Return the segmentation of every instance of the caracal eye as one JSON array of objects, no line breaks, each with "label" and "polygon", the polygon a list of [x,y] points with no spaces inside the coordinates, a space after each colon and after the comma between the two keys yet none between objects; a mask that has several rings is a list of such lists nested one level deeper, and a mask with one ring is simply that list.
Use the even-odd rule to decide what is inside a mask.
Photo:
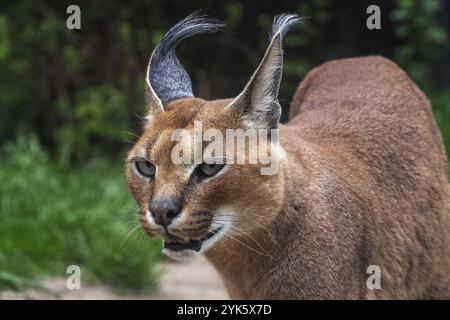
[{"label": "caracal eye", "polygon": [[135,163],[136,167],[140,174],[144,175],[143,176],[151,178],[154,177],[156,171],[156,167],[148,161],[143,160],[141,161],[136,161]]},{"label": "caracal eye", "polygon": [[221,170],[224,166],[223,164],[207,164],[205,163],[200,165],[200,173],[205,176],[208,177],[215,175],[215,174]]}]

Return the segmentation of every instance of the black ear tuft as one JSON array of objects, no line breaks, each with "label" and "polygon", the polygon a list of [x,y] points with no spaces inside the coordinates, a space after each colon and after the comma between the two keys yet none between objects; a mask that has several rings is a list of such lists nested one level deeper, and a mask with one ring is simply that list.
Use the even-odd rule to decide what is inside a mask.
[{"label": "black ear tuft", "polygon": [[280,33],[282,37],[283,36],[296,24],[302,21],[305,18],[299,16],[295,14],[281,14],[276,16],[275,15],[272,27],[271,38],[273,38],[276,34]]}]

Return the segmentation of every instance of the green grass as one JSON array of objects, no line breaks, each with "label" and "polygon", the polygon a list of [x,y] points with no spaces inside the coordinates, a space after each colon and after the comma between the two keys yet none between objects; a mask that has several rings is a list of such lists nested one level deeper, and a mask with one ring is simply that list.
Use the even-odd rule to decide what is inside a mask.
[{"label": "green grass", "polygon": [[82,273],[82,283],[99,281],[110,284],[119,289],[150,289],[154,286],[157,275],[154,268],[155,264],[160,258],[160,243],[148,239],[139,227],[129,234],[139,221],[135,206],[126,188],[120,164],[112,165],[106,161],[93,161],[78,168],[73,168],[53,162],[33,138],[23,136],[15,142],[3,146],[0,152],[0,290],[9,289],[19,290],[38,285],[36,281],[45,277],[67,277],[66,268],[70,265],[79,265]]}]

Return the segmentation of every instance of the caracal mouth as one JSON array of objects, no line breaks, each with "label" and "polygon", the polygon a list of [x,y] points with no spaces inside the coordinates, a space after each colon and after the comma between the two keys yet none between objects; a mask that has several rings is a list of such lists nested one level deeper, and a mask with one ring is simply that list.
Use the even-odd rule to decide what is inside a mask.
[{"label": "caracal mouth", "polygon": [[226,226],[224,225],[216,228],[212,231],[208,233],[200,239],[192,239],[186,242],[173,241],[173,240],[168,241],[164,241],[164,247],[162,252],[166,255],[174,259],[179,260],[185,260],[198,255],[202,253],[212,246],[225,232]]}]

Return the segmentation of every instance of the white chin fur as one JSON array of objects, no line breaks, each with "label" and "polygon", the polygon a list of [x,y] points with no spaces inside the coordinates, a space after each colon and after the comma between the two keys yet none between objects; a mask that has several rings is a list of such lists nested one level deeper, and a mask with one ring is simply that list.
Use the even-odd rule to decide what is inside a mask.
[{"label": "white chin fur", "polygon": [[190,260],[200,255],[200,252],[198,252],[194,250],[188,250],[190,249],[185,250],[175,251],[165,248],[162,251],[165,255],[175,260],[182,261]]},{"label": "white chin fur", "polygon": [[198,256],[203,253],[214,245],[216,241],[220,239],[224,235],[228,228],[231,222],[227,222],[220,225],[221,229],[211,238],[207,240],[203,241],[201,246],[200,251],[191,250],[189,249],[176,251],[166,248],[162,249],[163,254],[175,260],[183,261],[190,260]]}]

